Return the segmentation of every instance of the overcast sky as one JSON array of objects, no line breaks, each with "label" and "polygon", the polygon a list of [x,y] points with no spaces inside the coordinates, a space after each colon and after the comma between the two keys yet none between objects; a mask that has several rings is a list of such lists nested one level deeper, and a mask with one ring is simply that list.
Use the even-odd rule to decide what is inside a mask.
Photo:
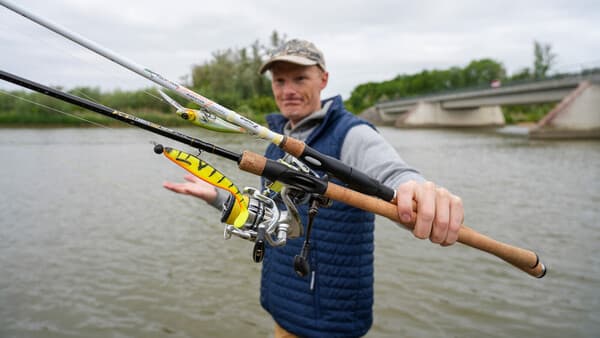
[{"label": "overcast sky", "polygon": [[[408,74],[427,69],[441,69],[453,66],[464,66],[473,59],[492,58],[503,63],[509,74],[531,65],[533,61],[533,40],[549,44],[557,55],[556,66],[562,69],[576,69],[591,65],[600,67],[600,1],[515,1],[511,0],[493,1],[357,1],[353,0],[315,1],[173,0],[169,1],[137,0],[11,0],[34,13],[55,22],[175,81],[179,81],[190,72],[192,66],[210,60],[213,51],[234,47],[246,47],[257,39],[266,43],[273,29],[288,36],[312,40],[324,52],[330,73],[330,83],[324,95],[342,94],[346,99],[354,87],[365,82],[391,79],[399,74]],[[0,6],[0,69],[44,83],[70,88],[76,85],[98,86],[104,89],[134,89],[152,86],[150,82],[79,47]],[[8,84],[0,83],[0,87],[13,89]]]}]

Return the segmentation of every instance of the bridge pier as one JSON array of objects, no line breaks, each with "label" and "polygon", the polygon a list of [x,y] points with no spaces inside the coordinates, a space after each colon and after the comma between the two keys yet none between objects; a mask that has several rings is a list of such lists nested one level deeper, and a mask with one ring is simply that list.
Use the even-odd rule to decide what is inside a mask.
[{"label": "bridge pier", "polygon": [[500,106],[543,103],[560,101],[528,134],[533,138],[600,138],[600,71],[574,76],[553,78],[544,80],[518,84],[512,84],[496,88],[487,88],[406,98],[378,103],[360,115],[375,124],[392,125],[399,127],[473,127],[502,126],[505,122]]},{"label": "bridge pier", "polygon": [[533,138],[600,138],[600,86],[587,81],[579,83],[577,88],[568,95],[562,99],[562,101],[531,129],[529,135]]},{"label": "bridge pier", "polygon": [[460,109],[445,109],[440,102],[430,102],[420,101],[411,109],[399,115],[395,122],[395,127],[476,127],[501,126],[505,124],[505,120],[500,106],[484,106],[476,108]]}]

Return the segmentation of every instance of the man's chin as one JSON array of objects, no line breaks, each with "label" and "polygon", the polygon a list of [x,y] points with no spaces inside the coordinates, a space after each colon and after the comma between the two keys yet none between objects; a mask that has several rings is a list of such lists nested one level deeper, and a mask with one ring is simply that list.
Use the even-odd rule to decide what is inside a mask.
[{"label": "man's chin", "polygon": [[282,112],[282,115],[294,124],[300,121],[310,114],[303,114],[302,112],[296,111],[292,111],[294,112]]},{"label": "man's chin", "polygon": [[281,112],[286,118],[291,119],[295,117],[300,115],[300,113],[296,110],[291,110],[287,109]]}]

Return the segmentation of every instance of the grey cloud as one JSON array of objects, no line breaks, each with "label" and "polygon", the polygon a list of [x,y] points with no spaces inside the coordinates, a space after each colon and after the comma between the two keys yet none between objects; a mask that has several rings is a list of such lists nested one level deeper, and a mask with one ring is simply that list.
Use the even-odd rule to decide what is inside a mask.
[{"label": "grey cloud", "polygon": [[[325,53],[332,74],[327,94],[341,93],[346,97],[354,86],[367,81],[379,81],[392,78],[398,74],[456,65],[461,66],[476,58],[490,57],[503,62],[510,72],[531,65],[533,39],[552,44],[560,63],[571,64],[594,60],[600,47],[600,1],[463,1],[455,2],[426,0],[417,2],[395,1],[322,1],[308,0],[300,2],[223,0],[218,2],[170,1],[57,0],[52,2],[21,0],[20,5],[61,24],[173,79],[189,73],[191,66],[209,60],[212,52],[226,48],[246,46],[258,39],[266,42],[273,28],[292,37],[301,37],[315,41]],[[69,87],[78,84],[97,85],[108,89],[116,87],[131,88],[150,86],[149,82],[81,49],[5,10],[0,8],[0,40],[6,53],[0,53],[2,69],[17,71]]]}]

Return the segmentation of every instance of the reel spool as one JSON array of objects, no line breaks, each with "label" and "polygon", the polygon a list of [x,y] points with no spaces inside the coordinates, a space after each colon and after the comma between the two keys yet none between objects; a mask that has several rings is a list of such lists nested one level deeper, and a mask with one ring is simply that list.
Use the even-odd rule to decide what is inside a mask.
[{"label": "reel spool", "polygon": [[[266,244],[276,247],[285,245],[288,239],[296,238],[303,235],[304,230],[293,197],[301,193],[292,188],[284,186],[281,190],[280,195],[283,202],[287,209],[285,210],[280,210],[275,201],[269,197],[259,192],[256,188],[246,187],[243,193],[249,198],[248,215],[245,223],[240,226],[235,226],[231,224],[226,224],[224,231],[224,238],[229,239],[234,235],[240,238],[255,242],[252,257],[255,262],[260,262],[264,259],[265,245]],[[226,202],[223,209],[221,221],[225,222],[231,217],[231,213],[235,210],[236,206],[234,198],[230,196]]]}]

